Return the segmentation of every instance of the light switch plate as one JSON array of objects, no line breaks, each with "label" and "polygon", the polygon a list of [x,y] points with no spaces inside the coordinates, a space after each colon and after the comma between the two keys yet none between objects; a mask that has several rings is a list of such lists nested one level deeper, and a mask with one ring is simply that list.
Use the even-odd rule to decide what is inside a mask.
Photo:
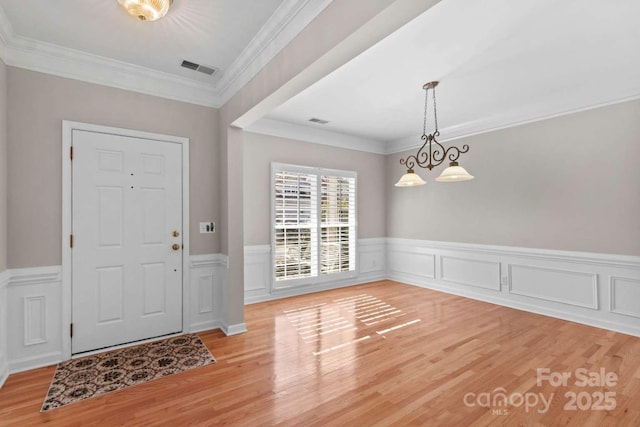
[{"label": "light switch plate", "polygon": [[215,233],[215,222],[200,222],[199,231],[200,229],[200,234],[208,234]]}]

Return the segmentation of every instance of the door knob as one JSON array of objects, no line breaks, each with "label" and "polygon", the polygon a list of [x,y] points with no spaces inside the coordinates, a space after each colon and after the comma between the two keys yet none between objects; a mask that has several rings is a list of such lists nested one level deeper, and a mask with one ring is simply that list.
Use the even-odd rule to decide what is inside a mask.
[{"label": "door knob", "polygon": [[180,249],[180,245],[176,243],[172,245],[172,248],[174,251],[178,251]]},{"label": "door knob", "polygon": [[179,237],[180,233],[176,230],[172,232],[172,236],[175,237]]}]

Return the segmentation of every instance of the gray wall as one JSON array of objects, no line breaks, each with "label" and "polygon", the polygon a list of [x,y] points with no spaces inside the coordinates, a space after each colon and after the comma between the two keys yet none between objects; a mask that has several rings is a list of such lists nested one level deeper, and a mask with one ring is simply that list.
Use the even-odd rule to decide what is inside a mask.
[{"label": "gray wall", "polygon": [[199,221],[218,220],[219,208],[216,202],[218,198],[218,110],[25,70],[7,66],[8,142],[8,248],[7,262],[9,268],[31,267],[61,264],[61,190],[61,175],[62,119],[186,137],[190,138],[190,188],[191,254],[219,253],[219,235],[199,235],[197,225]]},{"label": "gray wall", "polygon": [[246,245],[270,244],[270,199],[271,195],[270,176],[271,162],[289,163],[299,165],[357,171],[358,177],[358,198],[357,202],[358,216],[358,238],[384,237],[386,233],[385,224],[385,156],[381,155],[259,134],[244,132],[244,165],[244,241]]},{"label": "gray wall", "polygon": [[0,58],[0,272],[4,271],[7,267],[7,68]]},{"label": "gray wall", "polygon": [[416,188],[397,188],[392,186],[404,172],[398,160],[409,153],[390,155],[387,159],[387,229],[389,237],[419,239],[619,254],[640,256],[640,101],[633,101],[452,141],[456,145],[469,144],[471,150],[460,158],[460,163],[477,179],[459,183],[439,183],[434,180],[444,168],[440,167],[430,172],[418,171],[429,184]]},{"label": "gray wall", "polygon": [[243,136],[229,126],[243,128],[331,72],[434,5],[439,0],[344,0],[332,2],[314,19],[281,51],[220,109],[221,143],[221,225],[221,251],[228,255],[227,281],[222,303],[227,309],[224,322],[231,325],[243,323],[244,291],[244,238],[242,182],[243,178],[242,155]]}]

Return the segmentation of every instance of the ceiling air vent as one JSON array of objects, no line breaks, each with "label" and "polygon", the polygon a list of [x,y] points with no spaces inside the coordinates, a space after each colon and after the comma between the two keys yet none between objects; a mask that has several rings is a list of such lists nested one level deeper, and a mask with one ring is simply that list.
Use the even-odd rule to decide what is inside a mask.
[{"label": "ceiling air vent", "polygon": [[181,64],[182,67],[209,75],[213,75],[217,70],[216,68],[202,65],[192,62],[191,61],[183,60]]},{"label": "ceiling air vent", "polygon": [[201,72],[205,74],[212,75],[215,73],[216,69],[214,68],[209,67],[201,65],[197,68],[197,70],[195,71]]},{"label": "ceiling air vent", "polygon": [[199,66],[200,65],[186,60],[183,60],[181,66],[195,71],[196,70],[198,69]]},{"label": "ceiling air vent", "polygon": [[322,124],[327,124],[330,123],[326,120],[324,120],[316,118],[310,118],[308,121],[315,123]]}]

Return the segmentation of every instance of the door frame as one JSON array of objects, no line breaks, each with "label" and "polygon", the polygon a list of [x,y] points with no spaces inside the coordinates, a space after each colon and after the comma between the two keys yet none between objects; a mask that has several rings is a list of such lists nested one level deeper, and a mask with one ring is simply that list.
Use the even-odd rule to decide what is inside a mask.
[{"label": "door frame", "polygon": [[70,247],[70,237],[72,229],[72,165],[70,157],[70,149],[72,145],[72,130],[77,130],[166,142],[181,144],[182,152],[182,232],[183,240],[182,263],[182,332],[188,332],[190,291],[189,282],[190,227],[189,220],[189,138],[133,130],[99,125],[72,121],[62,120],[62,271],[61,296],[62,318],[62,360],[68,360],[72,358],[70,328],[72,317],[72,251]]}]

